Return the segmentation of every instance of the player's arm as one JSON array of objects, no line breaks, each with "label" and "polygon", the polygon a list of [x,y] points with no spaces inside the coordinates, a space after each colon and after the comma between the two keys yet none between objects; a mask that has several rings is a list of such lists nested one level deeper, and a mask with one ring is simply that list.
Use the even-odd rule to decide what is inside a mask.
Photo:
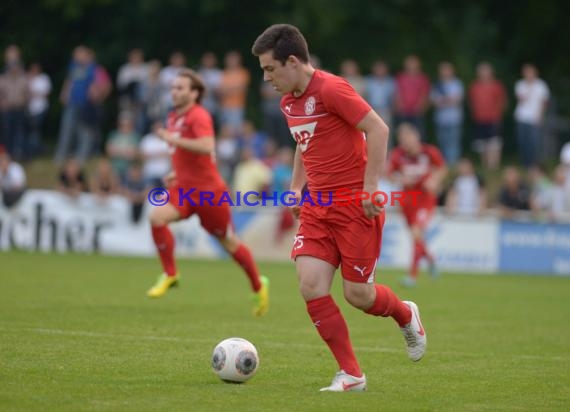
[{"label": "player's arm", "polygon": [[213,136],[207,136],[201,137],[194,139],[185,139],[179,138],[165,129],[162,128],[157,131],[157,135],[163,140],[173,146],[182,148],[182,149],[202,154],[210,154],[214,152],[215,146],[215,140]]},{"label": "player's arm", "polygon": [[[362,130],[366,135],[367,149],[367,161],[364,178],[364,184],[363,191],[367,193],[371,194],[377,191],[380,178],[385,166],[389,133],[388,127],[378,114],[374,110],[370,110],[357,125],[358,129]],[[382,207],[375,205],[371,199],[363,200],[363,207],[367,216],[372,217],[377,215],[381,212]]]},{"label": "player's arm", "polygon": [[429,177],[424,181],[423,185],[425,189],[429,192],[436,194],[439,190],[444,179],[446,178],[448,171],[447,167],[444,165],[440,165],[442,166],[437,166],[433,168],[431,172]]},{"label": "player's arm", "polygon": [[[294,157],[293,166],[292,177],[291,179],[290,190],[295,193],[294,197],[295,201],[295,205],[291,206],[290,209],[294,216],[298,218],[300,214],[300,206],[298,206],[301,199],[302,194],[302,190],[306,182],[306,176],[304,166],[302,161],[301,148],[297,145]],[[291,202],[294,199],[290,199]]]}]

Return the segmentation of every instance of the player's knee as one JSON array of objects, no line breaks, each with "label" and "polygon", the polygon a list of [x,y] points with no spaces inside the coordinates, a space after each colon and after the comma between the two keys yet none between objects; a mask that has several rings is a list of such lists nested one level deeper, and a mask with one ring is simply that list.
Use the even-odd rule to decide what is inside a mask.
[{"label": "player's knee", "polygon": [[312,277],[306,277],[300,276],[299,285],[299,290],[305,301],[313,300],[326,295],[328,292],[317,280],[316,278]]},{"label": "player's knee", "polygon": [[174,216],[172,216],[162,209],[157,207],[153,209],[150,213],[149,220],[152,226],[163,226],[168,224],[174,220],[176,220]]},{"label": "player's knee", "polygon": [[348,303],[357,308],[364,310],[370,307],[373,302],[374,302],[375,294],[374,288],[368,284],[360,284],[357,286],[344,286],[344,296]]}]

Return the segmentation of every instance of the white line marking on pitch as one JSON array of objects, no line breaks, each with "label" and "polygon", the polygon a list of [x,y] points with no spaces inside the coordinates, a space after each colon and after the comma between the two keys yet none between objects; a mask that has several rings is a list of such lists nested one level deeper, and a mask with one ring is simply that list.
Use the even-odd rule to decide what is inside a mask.
[{"label": "white line marking on pitch", "polygon": [[[131,335],[83,331],[78,331],[58,329],[34,328],[24,328],[20,329],[0,329],[6,332],[14,332],[18,331],[33,332],[42,334],[46,334],[70,336],[80,336],[102,338],[113,338],[172,342],[213,344],[212,339],[190,338],[182,338],[165,336],[145,335]],[[485,353],[484,356],[491,356],[499,358],[503,357],[513,358],[523,360],[545,360],[557,362],[562,361],[568,361],[570,357],[533,355]],[[263,344],[268,347],[279,348],[312,349],[310,350],[322,349],[323,347],[319,345],[296,343],[289,343],[270,341]],[[355,346],[355,351],[366,352],[397,353],[402,353],[402,349]],[[441,351],[430,351],[430,354],[444,356],[473,357],[480,357],[480,354],[465,352]]]}]

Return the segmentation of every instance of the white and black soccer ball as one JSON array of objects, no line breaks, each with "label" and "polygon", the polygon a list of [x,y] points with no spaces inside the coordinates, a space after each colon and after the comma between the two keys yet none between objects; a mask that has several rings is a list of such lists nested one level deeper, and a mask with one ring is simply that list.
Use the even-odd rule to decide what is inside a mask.
[{"label": "white and black soccer ball", "polygon": [[244,382],[254,376],[259,365],[259,359],[257,351],[254,345],[250,342],[241,338],[233,337],[221,341],[214,349],[211,363],[213,371],[224,381],[238,383]]}]

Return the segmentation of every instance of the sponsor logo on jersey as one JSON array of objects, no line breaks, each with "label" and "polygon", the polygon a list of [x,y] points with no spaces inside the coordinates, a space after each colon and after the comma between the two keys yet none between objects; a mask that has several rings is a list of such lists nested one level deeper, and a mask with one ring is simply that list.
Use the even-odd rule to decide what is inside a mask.
[{"label": "sponsor logo on jersey", "polygon": [[317,121],[305,124],[292,127],[290,129],[292,136],[299,146],[302,152],[306,151],[308,145],[311,139],[314,135],[315,129],[317,125]]}]

